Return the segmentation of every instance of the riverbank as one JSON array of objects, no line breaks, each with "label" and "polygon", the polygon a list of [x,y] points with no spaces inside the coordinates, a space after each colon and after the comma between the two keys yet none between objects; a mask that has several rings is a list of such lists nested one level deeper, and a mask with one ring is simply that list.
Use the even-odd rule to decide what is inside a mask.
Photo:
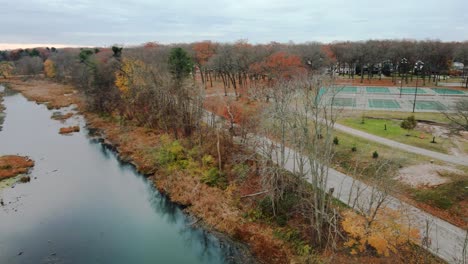
[{"label": "riverbank", "polygon": [[0,85],[0,131],[2,131],[2,128],[5,117],[5,112],[4,114],[5,107],[3,105],[3,99],[4,87]]},{"label": "riverbank", "polygon": [[[9,84],[9,88],[20,92],[29,100],[47,104],[48,109],[56,109],[76,104],[81,114],[85,116],[88,128],[106,145],[115,150],[122,161],[132,163],[140,173],[150,176],[155,185],[160,191],[169,196],[171,200],[186,207],[186,211],[197,219],[195,224],[202,224],[207,228],[226,234],[230,237],[248,244],[252,252],[260,262],[279,263],[287,263],[293,261],[294,255],[291,248],[283,241],[274,237],[274,229],[265,225],[250,222],[242,216],[242,212],[236,205],[237,201],[233,198],[232,189],[223,190],[203,184],[200,180],[182,172],[170,171],[178,176],[178,181],[170,181],[168,177],[161,177],[162,172],[158,170],[154,154],[160,146],[160,139],[162,135],[155,130],[136,126],[129,123],[123,125],[116,119],[111,116],[102,116],[85,111],[78,94],[70,90],[70,87],[40,80],[31,80],[24,83],[17,81]],[[169,137],[163,136],[170,141],[174,141]]]},{"label": "riverbank", "polygon": [[[216,170],[215,160],[216,154],[216,135],[206,131],[204,143],[182,139],[176,140],[169,135],[163,134],[156,130],[138,126],[110,115],[99,115],[87,112],[82,107],[78,108],[86,118],[88,126],[100,141],[117,152],[121,160],[134,164],[140,173],[150,176],[158,189],[169,196],[171,200],[186,207],[186,211],[198,219],[193,223],[204,223],[211,228],[249,245],[250,249],[260,262],[269,263],[304,263],[308,261],[330,261],[334,263],[387,263],[391,258],[381,258],[373,256],[357,257],[348,255],[346,249],[328,257],[323,253],[314,253],[307,243],[302,243],[301,234],[296,232],[307,227],[300,221],[294,226],[299,228],[282,227],[271,221],[262,221],[261,213],[249,196],[261,190],[261,184],[255,174],[255,164],[239,164],[248,167],[236,166],[237,162],[232,155],[243,153],[234,145],[221,145],[224,167],[222,172]],[[78,94],[69,92],[66,88],[52,83],[49,88],[42,88],[38,91],[31,92],[38,84],[28,84],[21,88],[24,95],[31,100],[36,96],[46,101],[49,108],[59,108],[52,102],[75,101],[81,106]],[[48,87],[47,82],[40,81],[42,87]],[[13,88],[21,86],[19,82]],[[254,196],[257,200],[263,196]],[[73,100],[67,100],[71,95]],[[53,89],[49,94],[48,89]]]}]

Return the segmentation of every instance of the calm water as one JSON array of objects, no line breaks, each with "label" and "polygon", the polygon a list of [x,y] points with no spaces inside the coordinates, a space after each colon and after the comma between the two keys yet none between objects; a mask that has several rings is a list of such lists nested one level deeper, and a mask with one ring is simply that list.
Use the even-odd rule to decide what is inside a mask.
[{"label": "calm water", "polygon": [[[64,125],[59,121],[50,119],[52,113],[43,106],[27,101],[22,95],[10,93],[5,96],[6,116],[2,131],[0,131],[0,155],[9,154],[27,155],[37,162],[31,174],[32,182],[1,190],[0,195],[7,205],[0,208],[0,263],[180,263],[222,263],[245,262],[239,258],[236,247],[229,243],[221,240],[201,229],[189,227],[192,221],[175,205],[159,194],[145,178],[136,173],[131,166],[121,164],[112,152],[89,139],[81,117],[74,117]],[[79,124],[83,131],[66,137],[57,133],[60,126]]]}]

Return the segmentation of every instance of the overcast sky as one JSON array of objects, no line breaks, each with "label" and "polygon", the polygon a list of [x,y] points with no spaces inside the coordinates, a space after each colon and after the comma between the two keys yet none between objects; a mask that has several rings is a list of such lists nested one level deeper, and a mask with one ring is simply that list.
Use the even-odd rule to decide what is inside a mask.
[{"label": "overcast sky", "polygon": [[391,1],[337,0],[210,0],[187,1],[173,0],[136,0],[132,1],[110,0],[2,0],[0,12],[0,43],[20,44],[36,44],[40,43],[69,45],[106,46],[114,44],[132,45],[152,41],[164,43],[197,41],[209,39],[214,41],[229,42],[245,39],[253,43],[263,43],[272,41],[285,42],[291,41],[298,42],[314,41],[329,42],[337,40],[354,40],[400,38],[421,39],[439,39],[445,41],[468,40],[468,0],[395,0]]}]

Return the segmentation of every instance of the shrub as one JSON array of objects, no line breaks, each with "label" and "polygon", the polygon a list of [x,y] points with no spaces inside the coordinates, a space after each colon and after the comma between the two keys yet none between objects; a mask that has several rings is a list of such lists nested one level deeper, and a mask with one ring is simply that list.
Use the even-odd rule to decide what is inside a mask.
[{"label": "shrub", "polygon": [[415,191],[415,198],[417,201],[426,203],[437,207],[442,209],[447,210],[458,203],[458,202],[466,200],[468,196],[468,188],[465,187],[468,185],[468,180],[458,180],[453,182],[441,185],[435,188],[427,189],[422,189]]},{"label": "shrub", "polygon": [[351,149],[352,152],[356,152],[357,151],[357,147],[355,146],[354,145]]},{"label": "shrub", "polygon": [[276,202],[276,214],[274,214],[273,209],[271,198],[267,196],[260,201],[259,206],[262,213],[265,217],[269,217],[270,219],[275,221],[279,226],[285,226],[291,215],[292,209],[297,204],[299,197],[294,193],[287,192],[282,196],[284,197]]},{"label": "shrub", "polygon": [[408,131],[414,129],[416,127],[417,123],[417,122],[413,114],[412,116],[410,116],[401,123],[401,128],[408,130]]},{"label": "shrub", "polygon": [[249,170],[249,167],[245,164],[237,164],[233,166],[232,171],[232,172],[236,177],[238,179],[241,181],[245,180],[247,178]]},{"label": "shrub", "polygon": [[340,144],[339,143],[339,140],[337,136],[335,136],[333,140],[333,144],[336,145]]},{"label": "shrub", "polygon": [[172,142],[168,143],[161,147],[161,148],[158,153],[157,157],[157,161],[159,165],[165,166],[175,162],[184,158],[184,149],[177,140]]},{"label": "shrub", "polygon": [[210,155],[204,155],[202,158],[202,163],[204,167],[209,167],[213,166],[215,162],[213,157]]},{"label": "shrub", "polygon": [[217,186],[222,188],[226,187],[226,185],[227,183],[223,173],[221,173],[217,168],[213,167],[212,167],[204,173],[201,179],[202,182],[210,186]]},{"label": "shrub", "polygon": [[351,254],[357,254],[361,252],[365,252],[369,247],[373,248],[379,255],[389,256],[391,252],[395,253],[401,248],[409,246],[410,242],[414,242],[419,240],[419,230],[411,227],[409,221],[405,221],[404,218],[400,212],[386,208],[377,212],[374,221],[369,222],[367,218],[350,210],[344,212],[343,217],[342,226],[347,235],[347,241],[343,244],[351,250]]},{"label": "shrub", "polygon": [[376,159],[380,156],[379,155],[377,151],[374,151],[372,155],[373,158]]}]

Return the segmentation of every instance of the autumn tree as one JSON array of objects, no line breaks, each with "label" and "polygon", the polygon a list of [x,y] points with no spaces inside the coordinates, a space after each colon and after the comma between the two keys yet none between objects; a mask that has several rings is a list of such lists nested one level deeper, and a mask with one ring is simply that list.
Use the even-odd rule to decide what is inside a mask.
[{"label": "autumn tree", "polygon": [[419,230],[411,226],[410,222],[402,213],[391,209],[387,208],[384,210],[379,210],[372,222],[366,217],[350,210],[345,211],[343,216],[342,227],[349,237],[344,245],[351,249],[351,254],[357,254],[366,251],[370,247],[374,249],[378,255],[388,256],[392,253],[397,253],[403,247],[409,248],[411,244],[415,244],[419,238]]},{"label": "autumn tree", "polygon": [[263,62],[254,64],[251,67],[263,73],[268,76],[270,80],[275,79],[290,79],[305,72],[305,69],[301,62],[301,59],[297,56],[288,54],[284,52],[278,52],[273,54],[266,58]]},{"label": "autumn tree", "polygon": [[196,64],[200,71],[200,75],[202,82],[205,86],[206,88],[206,82],[209,77],[211,87],[213,86],[212,81],[212,77],[210,73],[209,69],[207,66],[209,59],[215,54],[217,46],[217,44],[213,43],[210,41],[202,41],[204,42],[199,42],[194,44],[193,47],[194,52],[195,50],[195,57],[194,59]]},{"label": "autumn tree", "polygon": [[14,63],[15,65],[15,70],[16,74],[23,75],[36,75],[42,72],[43,68],[43,63],[42,59],[36,56],[32,57],[26,56],[28,57],[23,57]]},{"label": "autumn tree", "polygon": [[56,76],[56,70],[54,62],[50,59],[47,59],[44,63],[44,68],[45,76],[49,78],[55,78]]},{"label": "autumn tree", "polygon": [[4,62],[0,62],[0,76],[1,76],[5,79],[11,76],[13,72],[14,67],[13,66],[11,62],[3,61]]}]

